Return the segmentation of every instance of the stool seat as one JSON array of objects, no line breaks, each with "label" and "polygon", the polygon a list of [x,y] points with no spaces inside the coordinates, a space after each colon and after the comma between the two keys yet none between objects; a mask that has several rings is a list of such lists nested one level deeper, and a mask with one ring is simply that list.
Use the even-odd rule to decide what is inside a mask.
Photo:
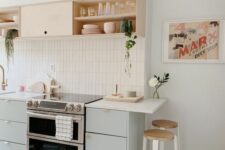
[{"label": "stool seat", "polygon": [[154,127],[168,129],[177,128],[178,127],[178,123],[170,120],[155,120],[151,122],[153,123],[152,124]]},{"label": "stool seat", "polygon": [[172,132],[165,130],[155,129],[151,129],[144,132],[144,137],[151,140],[166,141],[170,141],[174,139],[174,134]]}]

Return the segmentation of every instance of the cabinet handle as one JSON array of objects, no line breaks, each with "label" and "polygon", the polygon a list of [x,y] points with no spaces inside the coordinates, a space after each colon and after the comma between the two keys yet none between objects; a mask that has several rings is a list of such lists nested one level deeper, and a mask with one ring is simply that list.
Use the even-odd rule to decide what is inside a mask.
[{"label": "cabinet handle", "polygon": [[48,32],[46,31],[44,31],[44,33],[46,36]]}]

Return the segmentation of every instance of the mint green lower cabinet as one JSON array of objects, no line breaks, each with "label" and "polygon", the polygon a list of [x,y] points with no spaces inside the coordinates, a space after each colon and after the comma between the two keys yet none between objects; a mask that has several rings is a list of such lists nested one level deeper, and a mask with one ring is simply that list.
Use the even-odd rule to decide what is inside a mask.
[{"label": "mint green lower cabinet", "polygon": [[145,123],[145,115],[143,114],[131,112],[112,110],[101,109],[95,108],[87,108],[86,115],[86,150],[141,150],[142,148],[143,135],[144,131]]},{"label": "mint green lower cabinet", "polygon": [[126,144],[127,143],[126,141],[127,139],[122,137],[118,137],[105,135],[97,134],[87,133],[86,136],[86,150],[125,150],[127,149]]}]

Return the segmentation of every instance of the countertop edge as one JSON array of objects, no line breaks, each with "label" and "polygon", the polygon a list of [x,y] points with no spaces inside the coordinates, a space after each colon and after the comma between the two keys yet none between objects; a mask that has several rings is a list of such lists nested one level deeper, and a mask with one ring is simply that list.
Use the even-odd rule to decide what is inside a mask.
[{"label": "countertop edge", "polygon": [[[105,109],[115,110],[120,111],[132,112],[136,113],[153,114],[159,110],[162,106],[166,104],[168,100],[165,98],[163,99],[155,100],[151,99],[147,99],[143,100],[140,102],[136,103],[118,102],[102,100],[88,104],[85,106],[88,108]],[[128,106],[125,106],[126,105]]]}]

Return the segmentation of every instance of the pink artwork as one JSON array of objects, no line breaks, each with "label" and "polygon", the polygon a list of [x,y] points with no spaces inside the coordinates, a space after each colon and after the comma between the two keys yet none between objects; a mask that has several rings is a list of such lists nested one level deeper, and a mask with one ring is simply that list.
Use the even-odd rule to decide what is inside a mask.
[{"label": "pink artwork", "polygon": [[213,21],[190,22],[180,23],[170,23],[168,29],[169,36],[168,39],[169,39],[168,44],[168,50],[167,55],[168,59],[177,60],[208,60],[219,59],[219,39],[220,21],[215,21],[211,20]]}]

